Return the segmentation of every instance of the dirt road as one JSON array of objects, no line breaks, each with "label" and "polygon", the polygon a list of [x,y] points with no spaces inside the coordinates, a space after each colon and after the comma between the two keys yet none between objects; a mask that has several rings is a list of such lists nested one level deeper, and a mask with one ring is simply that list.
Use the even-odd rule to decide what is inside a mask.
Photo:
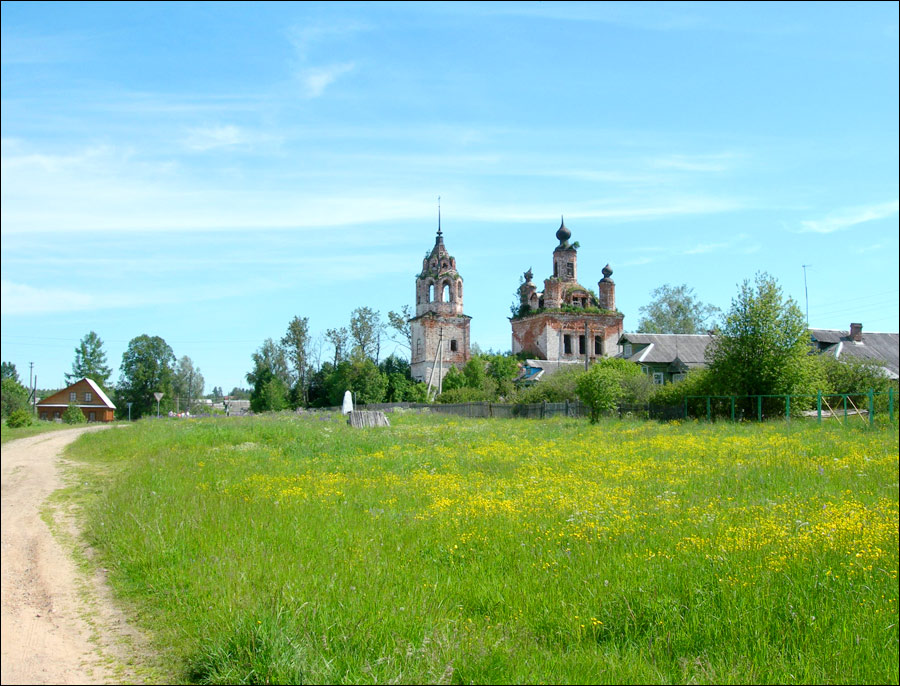
[{"label": "dirt road", "polygon": [[[2,605],[0,681],[4,684],[93,684],[134,682],[135,676],[122,666],[127,638],[134,635],[110,601],[101,577],[88,577],[80,572],[39,514],[48,496],[63,485],[59,466],[62,449],[82,433],[105,428],[101,425],[42,434],[10,442],[2,447]],[[54,513],[55,528],[70,532],[71,520],[57,507]]]}]

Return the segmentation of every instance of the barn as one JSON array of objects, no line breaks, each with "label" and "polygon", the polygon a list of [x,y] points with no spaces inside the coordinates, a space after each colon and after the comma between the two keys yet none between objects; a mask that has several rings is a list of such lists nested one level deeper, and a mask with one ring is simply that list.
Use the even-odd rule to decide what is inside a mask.
[{"label": "barn", "polygon": [[44,399],[37,403],[37,410],[39,418],[43,420],[54,420],[61,419],[69,404],[76,404],[89,422],[110,422],[114,420],[115,406],[96,382],[88,378],[83,378],[64,389]]}]

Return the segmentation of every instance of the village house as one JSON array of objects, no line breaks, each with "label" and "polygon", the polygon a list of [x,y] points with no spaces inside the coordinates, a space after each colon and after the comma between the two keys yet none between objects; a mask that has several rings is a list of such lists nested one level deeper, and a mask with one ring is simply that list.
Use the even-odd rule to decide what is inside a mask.
[{"label": "village house", "polygon": [[43,420],[60,420],[70,403],[77,405],[84,415],[88,422],[110,422],[114,420],[114,414],[116,407],[96,382],[88,378],[83,378],[64,389],[45,398],[37,403],[37,410],[39,418]]},{"label": "village house", "polygon": [[863,332],[863,324],[851,322],[849,330],[810,329],[811,339],[818,352],[824,355],[831,355],[839,360],[858,359],[871,361],[882,365],[886,376],[894,380],[900,379],[900,334],[894,333]]},{"label": "village house", "polygon": [[[619,338],[622,358],[639,364],[644,372],[657,384],[669,383],[683,379],[689,370],[706,366],[706,356],[707,348],[714,338],[710,333],[698,335],[669,334],[626,333]],[[900,375],[900,335],[896,333],[863,333],[861,323],[852,323],[849,330],[809,329],[813,353],[832,356],[839,360],[860,359],[874,362],[883,366],[886,377],[897,380]]]}]

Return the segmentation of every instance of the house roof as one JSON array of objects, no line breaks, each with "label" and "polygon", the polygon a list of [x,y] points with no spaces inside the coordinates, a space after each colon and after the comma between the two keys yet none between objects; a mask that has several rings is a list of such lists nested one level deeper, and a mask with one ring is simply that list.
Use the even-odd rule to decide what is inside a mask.
[{"label": "house roof", "polygon": [[96,382],[86,377],[79,380],[60,391],[37,403],[38,406],[51,407],[66,407],[69,403],[59,402],[53,402],[54,398],[70,392],[70,389],[82,381],[87,383],[91,388],[96,397],[101,401],[100,404],[94,403],[78,403],[78,407],[106,407],[110,409],[117,409],[114,404]]},{"label": "house roof", "polygon": [[846,358],[854,358],[882,363],[893,379],[900,377],[900,333],[861,332],[861,341],[855,342],[848,331],[825,329],[810,329],[810,334],[813,340],[818,343],[823,354],[833,354],[837,359]]},{"label": "house roof", "polygon": [[625,333],[619,338],[618,345],[630,344],[646,346],[633,352],[631,356],[623,357],[634,362],[647,363],[670,364],[678,360],[687,368],[691,368],[705,365],[705,353],[708,346],[713,339],[709,334],[665,334]]}]

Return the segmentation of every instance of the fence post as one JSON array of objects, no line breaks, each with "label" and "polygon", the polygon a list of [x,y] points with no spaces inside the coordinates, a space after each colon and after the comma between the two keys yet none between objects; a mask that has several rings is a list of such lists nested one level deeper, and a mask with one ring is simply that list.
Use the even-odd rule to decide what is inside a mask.
[{"label": "fence post", "polygon": [[731,413],[731,421],[734,422],[735,420],[735,397],[731,395],[730,399]]},{"label": "fence post", "polygon": [[787,422],[788,421],[790,421],[790,395],[785,395],[786,401],[786,409],[785,414]]},{"label": "fence post", "polygon": [[822,393],[820,389],[817,393],[817,421],[820,425],[822,421]]},{"label": "fence post", "polygon": [[844,415],[845,425],[847,418],[848,414],[847,405],[848,397],[845,393],[842,397],[843,399],[843,405]]},{"label": "fence post", "polygon": [[758,421],[762,422],[762,397],[760,394],[757,398],[758,402],[757,401],[758,409]]},{"label": "fence post", "polygon": [[710,396],[706,396],[707,414],[707,422],[711,421],[711,400]]},{"label": "fence post", "polygon": [[565,401],[565,415],[567,419],[569,416],[569,401],[567,398]]},{"label": "fence post", "polygon": [[685,421],[688,417],[687,400],[687,396],[685,396],[684,399],[684,417]]},{"label": "fence post", "polygon": [[540,410],[540,418],[543,419],[545,418],[545,413],[546,401],[542,399]]},{"label": "fence post", "polygon": [[868,392],[868,400],[869,408],[868,406],[869,414],[869,423],[871,427],[874,422],[874,390],[870,388]]}]

